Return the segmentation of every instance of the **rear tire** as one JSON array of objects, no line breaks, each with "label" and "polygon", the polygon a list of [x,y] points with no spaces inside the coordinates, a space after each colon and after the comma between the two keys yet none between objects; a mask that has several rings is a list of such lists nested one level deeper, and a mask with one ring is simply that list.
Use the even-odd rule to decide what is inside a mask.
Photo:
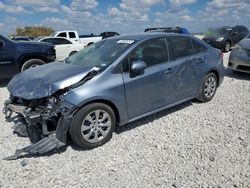
[{"label": "rear tire", "polygon": [[210,73],[206,75],[203,81],[202,88],[201,87],[199,95],[197,99],[198,100],[202,102],[207,102],[211,100],[214,96],[216,92],[218,85],[218,80],[217,76],[213,73]]},{"label": "rear tire", "polygon": [[31,59],[29,60],[28,60],[23,64],[21,68],[21,72],[30,68],[45,64],[45,62],[39,59]]},{"label": "rear tire", "polygon": [[115,127],[116,122],[116,118],[114,112],[111,107],[105,104],[101,103],[91,103],[93,104],[86,105],[75,114],[72,121],[69,132],[71,137],[72,141],[79,146],[86,149],[92,149],[100,146],[104,144],[109,141],[112,137],[112,134]]}]

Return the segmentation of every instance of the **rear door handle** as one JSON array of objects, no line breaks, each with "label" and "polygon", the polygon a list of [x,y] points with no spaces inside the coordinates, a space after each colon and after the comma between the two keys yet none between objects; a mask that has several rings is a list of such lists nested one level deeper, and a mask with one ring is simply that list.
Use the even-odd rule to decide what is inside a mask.
[{"label": "rear door handle", "polygon": [[196,60],[197,65],[198,64],[201,64],[205,61],[203,59],[199,58]]},{"label": "rear door handle", "polygon": [[173,73],[173,69],[172,68],[168,68],[164,73],[165,75],[169,75],[169,74]]}]

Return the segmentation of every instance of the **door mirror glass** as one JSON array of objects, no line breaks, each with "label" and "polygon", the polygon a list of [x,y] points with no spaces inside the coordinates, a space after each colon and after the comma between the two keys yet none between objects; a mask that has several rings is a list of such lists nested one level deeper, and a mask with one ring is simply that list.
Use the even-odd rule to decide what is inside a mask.
[{"label": "door mirror glass", "polygon": [[0,48],[1,50],[4,46],[4,43],[1,39],[0,41]]},{"label": "door mirror glass", "polygon": [[133,77],[143,74],[146,67],[146,63],[143,61],[134,61],[131,63],[131,67],[130,76]]}]

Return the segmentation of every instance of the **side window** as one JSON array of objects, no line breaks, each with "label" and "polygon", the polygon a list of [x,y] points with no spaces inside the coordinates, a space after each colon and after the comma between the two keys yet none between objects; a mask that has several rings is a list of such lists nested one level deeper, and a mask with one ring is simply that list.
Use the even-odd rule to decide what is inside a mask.
[{"label": "side window", "polygon": [[176,59],[188,56],[194,54],[194,52],[191,39],[187,37],[182,37],[176,36],[178,37],[169,37],[169,40],[170,46],[172,49],[173,55],[175,59]]},{"label": "side window", "polygon": [[74,32],[69,32],[69,38],[76,38],[76,36]]},{"label": "side window", "polygon": [[43,39],[42,42],[47,42],[53,44],[54,44],[53,40],[51,39]]},{"label": "side window", "polygon": [[0,39],[0,49],[4,47],[4,41]]},{"label": "side window", "polygon": [[66,32],[63,32],[59,34],[58,37],[62,37],[66,38],[67,36]]},{"label": "side window", "polygon": [[192,40],[194,51],[195,53],[199,53],[204,52],[208,49],[201,44],[194,40]]},{"label": "side window", "polygon": [[168,59],[168,54],[167,49],[166,42],[164,38],[159,38],[155,39],[152,39],[147,41],[143,43],[134,50],[129,56],[129,60],[130,64],[132,61],[140,60],[144,61],[147,65],[147,66],[151,66],[162,63],[167,62],[169,58]]},{"label": "side window", "polygon": [[73,44],[71,42],[65,39],[60,38],[56,38],[55,41],[55,45],[60,45],[69,44]]}]

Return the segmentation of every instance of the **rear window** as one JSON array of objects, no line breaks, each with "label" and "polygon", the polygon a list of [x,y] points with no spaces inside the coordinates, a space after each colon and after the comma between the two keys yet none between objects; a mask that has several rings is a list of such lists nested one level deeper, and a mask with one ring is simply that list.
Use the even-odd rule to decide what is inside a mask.
[{"label": "rear window", "polygon": [[190,38],[186,37],[181,37],[177,36],[179,37],[169,37],[169,39],[170,47],[171,47],[174,58],[175,59],[176,59],[188,56],[194,54],[193,48],[192,41]]},{"label": "rear window", "polygon": [[70,41],[62,38],[55,38],[55,45],[61,45],[68,44],[72,44]]}]

